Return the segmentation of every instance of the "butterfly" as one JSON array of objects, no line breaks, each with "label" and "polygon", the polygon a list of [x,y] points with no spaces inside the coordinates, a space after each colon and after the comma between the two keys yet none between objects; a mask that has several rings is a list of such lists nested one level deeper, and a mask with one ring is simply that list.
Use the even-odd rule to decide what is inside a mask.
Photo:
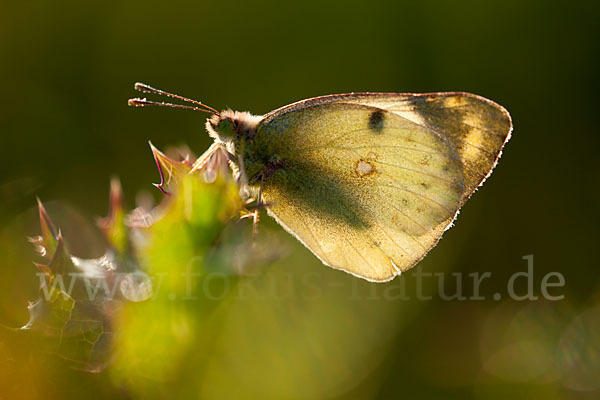
[{"label": "butterfly", "polygon": [[322,96],[303,100],[280,108],[261,116],[230,110],[218,111],[199,102],[138,83],[134,88],[144,92],[164,95],[189,102],[195,106],[156,102],[138,98],[128,100],[132,106],[158,105],[206,111],[212,114],[206,121],[206,129],[215,142],[196,163],[194,168],[199,169],[217,150],[224,150],[239,181],[266,206],[269,215],[317,256],[324,264],[370,281],[381,282],[390,280],[417,264],[438,242],[445,231],[451,227],[461,207],[492,172],[512,131],[512,120],[506,109],[486,98],[465,92],[413,93],[356,93]]}]

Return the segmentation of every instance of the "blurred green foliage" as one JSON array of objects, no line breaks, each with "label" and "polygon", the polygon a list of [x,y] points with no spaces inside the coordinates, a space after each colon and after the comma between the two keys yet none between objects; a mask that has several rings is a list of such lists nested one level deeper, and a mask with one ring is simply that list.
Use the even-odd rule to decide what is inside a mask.
[{"label": "blurred green foliage", "polygon": [[[599,275],[595,259],[599,171],[597,164],[600,80],[598,7],[594,2],[496,1],[357,2],[163,2],[155,1],[89,2],[36,1],[5,4],[0,19],[0,70],[3,92],[0,106],[0,257],[0,398],[365,398],[597,398],[599,387]],[[316,258],[265,216],[261,219],[262,253],[244,263],[250,275],[240,275],[232,254],[248,254],[249,224],[227,225],[217,218],[220,205],[210,201],[214,189],[194,187],[208,197],[191,207],[196,222],[158,226],[147,251],[131,255],[121,233],[98,230],[92,216],[105,214],[111,176],[118,175],[125,191],[125,209],[162,200],[163,195],[149,185],[157,176],[146,144],[149,139],[160,148],[186,143],[198,155],[211,143],[203,128],[204,115],[170,110],[136,110],[125,107],[137,80],[204,101],[215,108],[231,107],[260,114],[304,97],[353,91],[415,92],[463,90],[486,96],[505,106],[512,114],[516,130],[495,173],[463,209],[456,225],[418,268],[389,283],[376,286],[322,266]],[[96,260],[114,245],[135,272],[133,259],[167,273],[156,300],[126,303],[113,314],[118,334],[104,353],[112,357],[98,373],[87,372],[35,341],[35,337],[6,328],[24,326],[29,319],[27,304],[40,296],[34,261],[43,263],[26,237],[41,234],[35,196],[40,196],[74,256]],[[456,293],[457,285],[450,272],[462,274],[464,292],[473,295],[467,274],[491,272],[480,291],[485,300],[446,301],[440,296],[439,279],[416,277],[416,272],[443,273],[445,293]],[[514,273],[526,271],[528,254],[534,254],[535,301],[515,301],[506,296],[507,281]],[[561,272],[567,284],[551,293],[565,295],[561,301],[541,300],[540,282],[548,272]],[[212,269],[189,290],[181,274],[208,266]],[[184,210],[174,221],[187,221]],[[431,300],[415,298],[419,290]],[[528,288],[519,280],[518,293]]]}]

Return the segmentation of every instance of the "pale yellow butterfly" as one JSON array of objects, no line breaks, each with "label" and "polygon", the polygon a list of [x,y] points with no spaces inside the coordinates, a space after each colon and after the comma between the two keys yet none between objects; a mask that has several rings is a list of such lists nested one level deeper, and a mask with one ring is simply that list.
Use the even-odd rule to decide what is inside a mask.
[{"label": "pale yellow butterfly", "polygon": [[200,168],[217,149],[224,149],[230,156],[230,163],[243,185],[267,205],[268,213],[327,265],[371,281],[387,281],[418,263],[439,240],[444,232],[451,226],[460,208],[491,173],[512,130],[511,116],[503,107],[483,97],[463,92],[417,94],[407,93],[356,93],[316,97],[288,105],[262,116],[228,110],[219,112],[199,102],[161,91],[142,84],[135,84],[138,90],[165,95],[194,103],[196,107],[153,102],[143,99],[131,99],[129,105],[163,105],[207,111],[212,114],[205,126],[215,142],[196,164],[195,169]]}]

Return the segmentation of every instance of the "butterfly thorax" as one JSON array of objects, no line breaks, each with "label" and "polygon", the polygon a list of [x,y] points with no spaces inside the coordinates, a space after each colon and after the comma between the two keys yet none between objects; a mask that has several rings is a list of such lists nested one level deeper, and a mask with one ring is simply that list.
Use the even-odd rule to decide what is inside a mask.
[{"label": "butterfly thorax", "polygon": [[230,110],[225,110],[213,116],[207,120],[206,127],[209,133],[217,143],[222,145],[232,156],[233,170],[242,171],[245,176],[246,184],[252,186],[256,185],[262,180],[267,178],[284,165],[284,161],[280,159],[268,149],[262,149],[255,142],[258,124],[264,117],[256,116],[249,113]]}]

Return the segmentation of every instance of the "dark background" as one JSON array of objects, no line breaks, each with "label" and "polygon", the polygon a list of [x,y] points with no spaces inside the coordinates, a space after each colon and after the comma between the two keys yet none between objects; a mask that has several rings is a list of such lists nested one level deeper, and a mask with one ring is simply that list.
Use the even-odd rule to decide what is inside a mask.
[{"label": "dark background", "polygon": [[[75,217],[88,224],[106,212],[110,176],[120,177],[130,208],[141,190],[160,196],[150,185],[158,179],[147,140],[162,148],[185,143],[198,155],[211,143],[203,128],[204,114],[183,111],[127,108],[126,98],[137,96],[132,83],[140,81],[202,101],[218,109],[229,107],[261,114],[297,100],[324,94],[369,91],[393,92],[466,91],[482,95],[504,105],[513,116],[514,133],[494,174],[464,207],[456,225],[421,265],[423,272],[469,273],[490,271],[493,277],[482,290],[486,301],[445,301],[438,296],[435,282],[430,287],[431,301],[411,300],[382,305],[383,300],[363,301],[361,314],[379,315],[384,308],[405,323],[389,323],[390,335],[380,347],[366,342],[363,348],[372,361],[328,387],[329,375],[320,376],[321,391],[298,391],[308,378],[290,373],[287,381],[272,377],[273,370],[285,370],[295,364],[316,362],[290,358],[280,365],[250,361],[244,367],[255,372],[256,381],[237,382],[239,393],[258,398],[257,380],[277,387],[265,397],[310,398],[497,398],[534,396],[538,398],[596,398],[600,386],[591,378],[600,376],[600,276],[595,259],[598,237],[600,85],[600,16],[593,2],[503,1],[408,1],[200,2],[147,0],[114,2],[38,1],[4,5],[0,23],[0,139],[0,194],[1,262],[0,323],[17,327],[27,322],[26,300],[34,298],[36,285],[24,236],[37,234],[33,220],[36,195],[65,218],[64,231],[74,237],[84,257],[98,250],[84,244],[87,230],[72,222]],[[541,297],[538,301],[492,300],[493,293],[504,292],[510,275],[528,268],[523,256],[534,255],[534,293]],[[291,257],[351,288],[355,279],[322,267],[303,247],[292,244]],[[561,272],[566,284],[550,292],[565,297],[559,301],[542,300],[539,283],[548,272]],[[320,351],[321,362],[336,366],[335,352],[325,345]],[[223,387],[212,392],[215,397],[228,398],[227,369],[223,369]],[[281,331],[257,330],[256,334],[276,344]],[[335,314],[314,323],[335,324]],[[406,286],[414,287],[414,276],[406,274]],[[104,386],[111,387],[111,379],[100,376]],[[306,346],[295,340],[281,346]],[[365,329],[363,320],[356,320],[357,329]],[[448,294],[456,289],[448,281]]]}]

